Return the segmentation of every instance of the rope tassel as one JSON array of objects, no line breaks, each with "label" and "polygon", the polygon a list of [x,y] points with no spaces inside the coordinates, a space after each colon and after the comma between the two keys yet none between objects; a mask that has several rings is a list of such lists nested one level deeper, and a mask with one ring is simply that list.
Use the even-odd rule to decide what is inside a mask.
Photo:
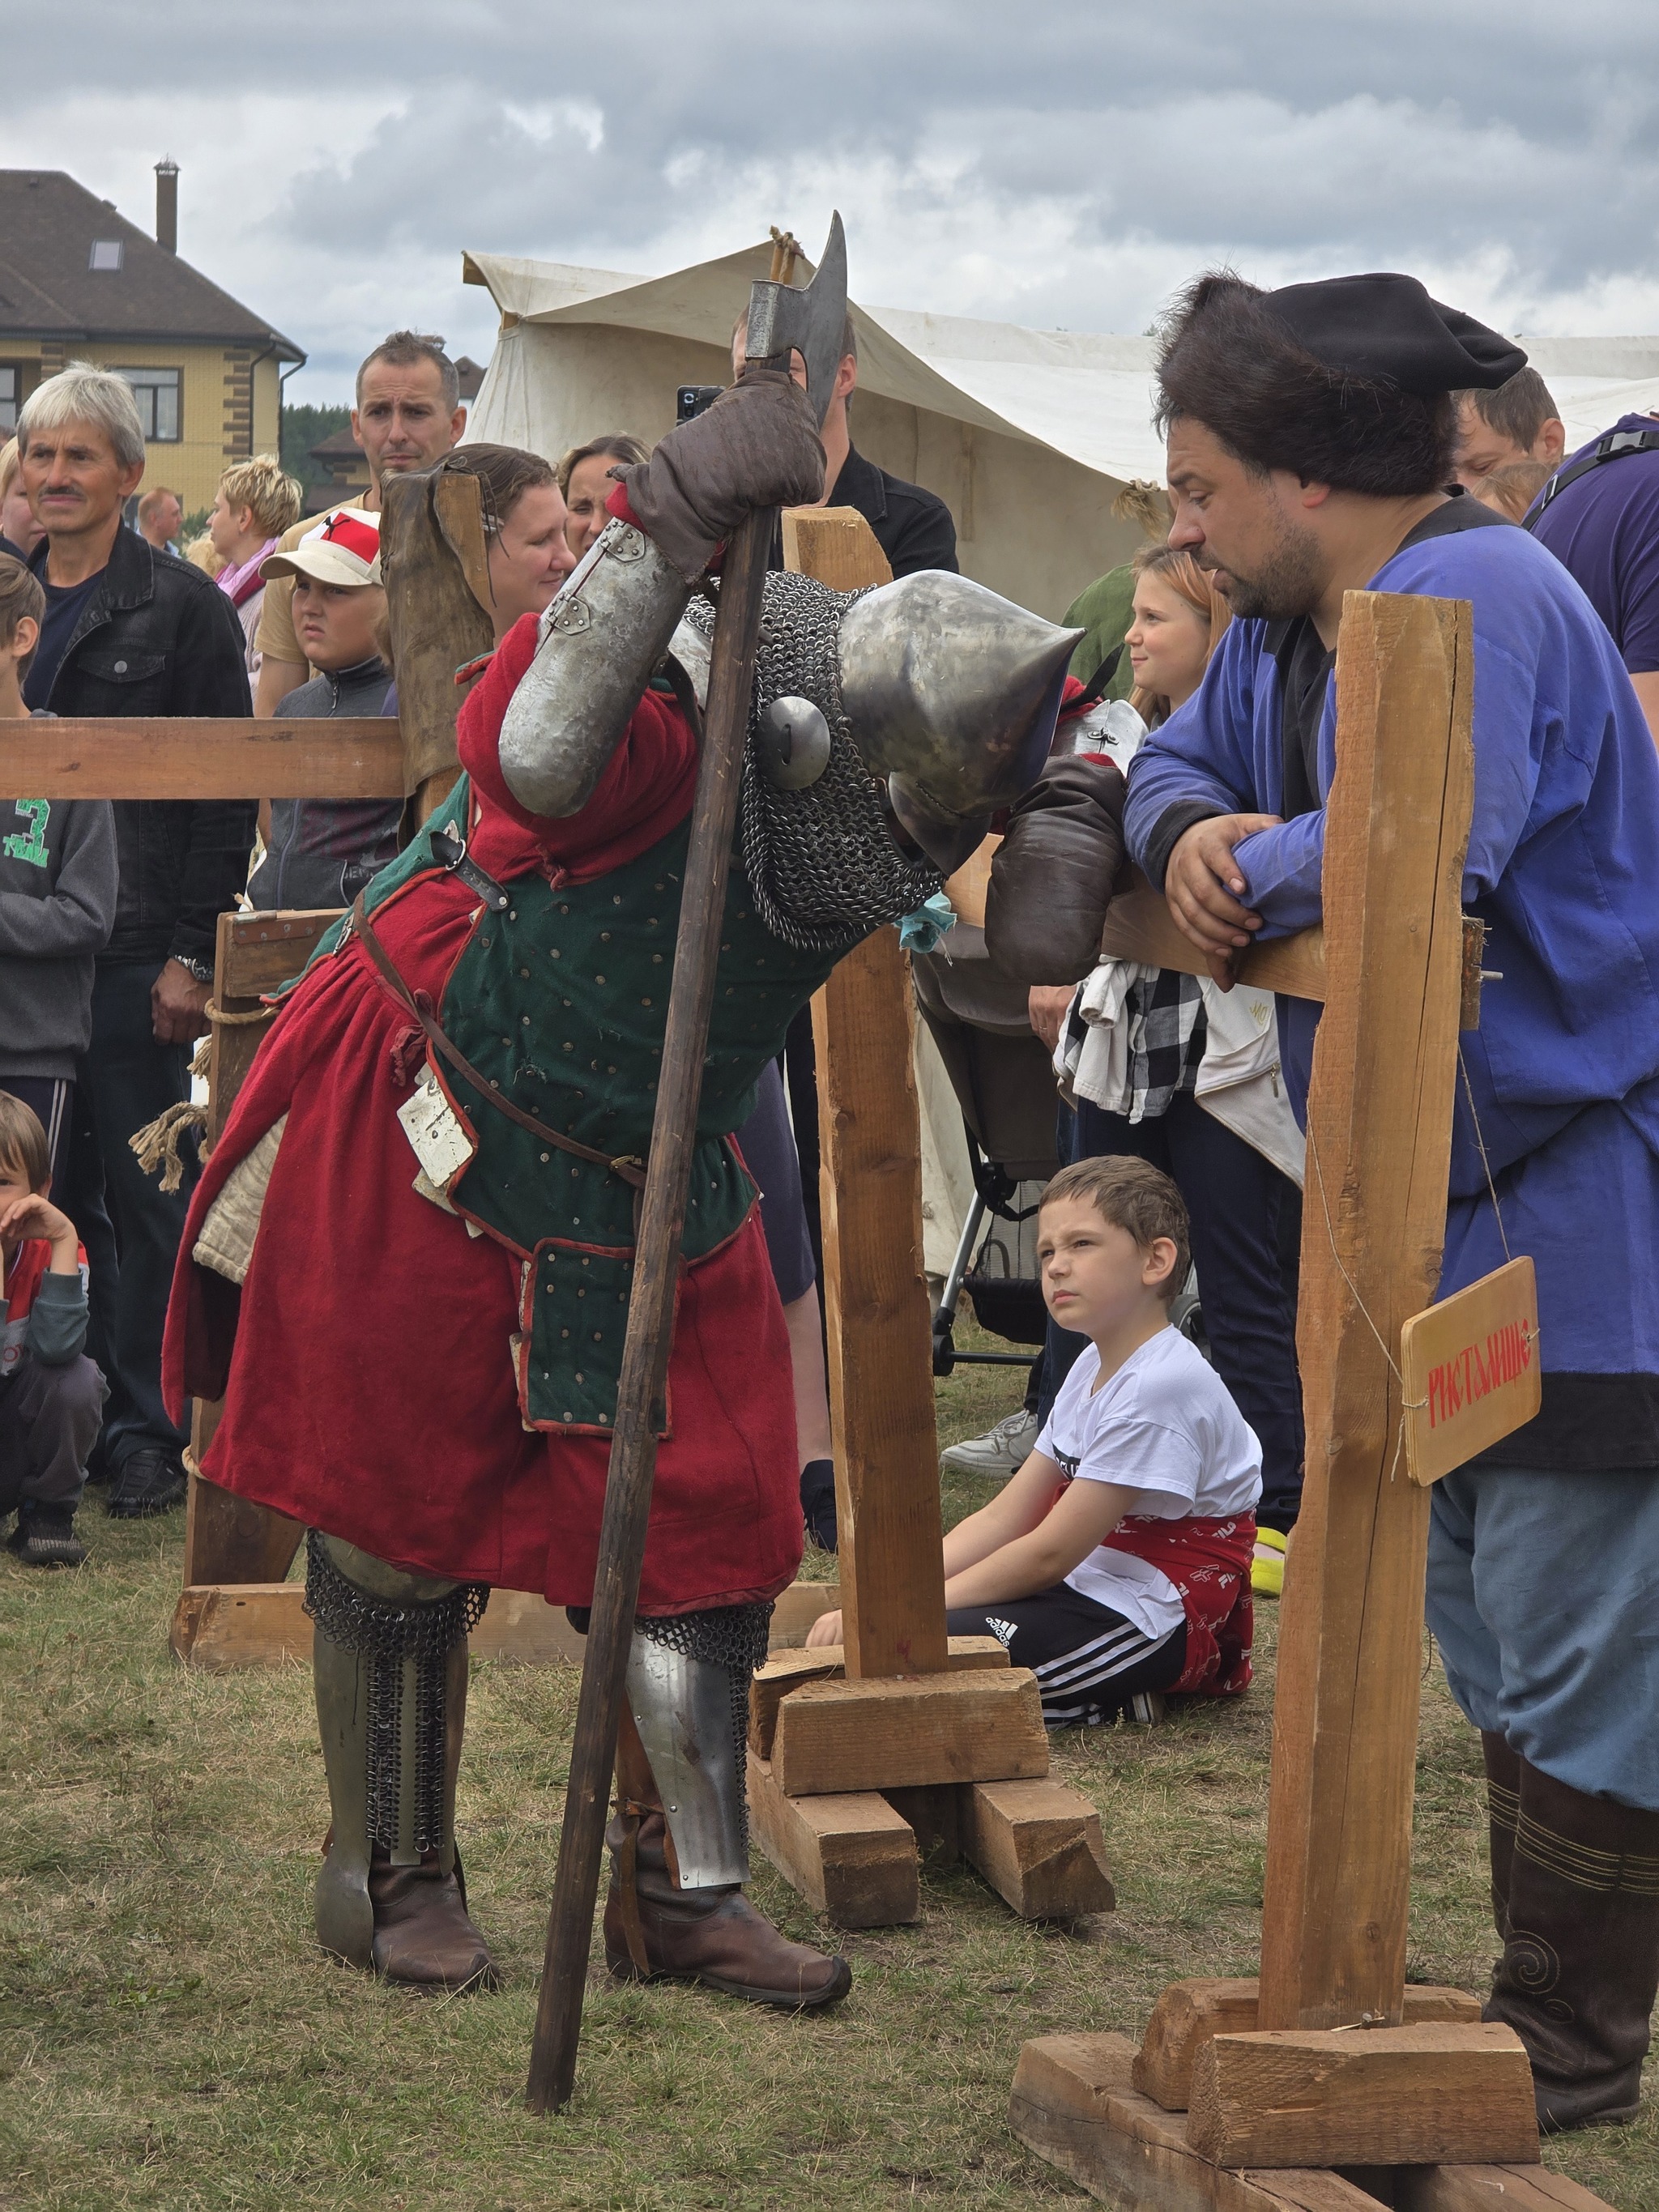
[{"label": "rope tassel", "polygon": [[163,1194],[175,1193],[180,1187],[185,1164],[179,1151],[180,1139],[188,1129],[204,1130],[207,1121],[206,1105],[181,1101],[166,1108],[161,1114],[128,1139],[143,1172],[152,1175],[161,1169],[160,1188]]}]

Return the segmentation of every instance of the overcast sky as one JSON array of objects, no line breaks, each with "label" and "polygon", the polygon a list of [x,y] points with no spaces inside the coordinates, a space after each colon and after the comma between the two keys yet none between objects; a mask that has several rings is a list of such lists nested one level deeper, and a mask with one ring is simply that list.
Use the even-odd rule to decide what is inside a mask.
[{"label": "overcast sky", "polygon": [[180,252],[307,350],[290,398],[344,398],[356,360],[394,323],[443,331],[455,351],[489,360],[495,317],[487,293],[459,282],[465,247],[653,274],[751,242],[780,222],[816,252],[834,204],[848,222],[850,289],[861,301],[1082,330],[1139,331],[1189,274],[1221,260],[1267,283],[1377,266],[1419,273],[1440,296],[1515,332],[1601,333],[1659,330],[1659,9],[1648,0],[1258,0],[1198,8],[1182,0],[799,0],[492,5],[486,0],[307,0],[254,9],[244,0],[58,0],[11,46],[0,142],[4,165],[62,167],[148,228],[159,156],[180,162]]}]

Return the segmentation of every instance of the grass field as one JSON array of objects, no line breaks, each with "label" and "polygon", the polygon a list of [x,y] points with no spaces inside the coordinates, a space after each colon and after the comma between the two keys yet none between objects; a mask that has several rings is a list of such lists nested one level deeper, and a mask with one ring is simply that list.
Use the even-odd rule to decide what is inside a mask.
[{"label": "grass field", "polygon": [[[179,1581],[182,1524],[112,1524],[96,1506],[85,1516],[94,1559],[76,1575],[30,1573],[0,1554],[0,1652],[8,1711],[0,1799],[0,2208],[346,2208],[539,2212],[539,2208],[1026,2206],[1079,2196],[1006,2131],[1006,2091],[1022,2039],[1068,2028],[1138,2031],[1158,1990],[1176,1975],[1253,1972],[1262,1863],[1273,1670],[1273,1607],[1259,1613],[1257,1686],[1239,1704],[1191,1706],[1160,1729],[1069,1733],[1054,1742],[1057,1771],[1100,1805],[1120,1909],[1066,1932],[1024,1927],[974,1878],[953,1869],[929,1872],[919,1926],[841,1937],[857,1974],[852,1999],[830,2019],[798,2021],[675,1986],[629,1990],[592,1978],[577,2105],[559,2121],[533,2119],[521,2104],[575,1692],[574,1672],[474,1665],[459,1820],[475,1911],[504,1971],[500,1993],[440,2002],[390,1991],[323,1960],[309,1938],[309,1893],[327,1809],[307,1672],[191,1677],[167,1657],[165,1633]],[[1477,1750],[1426,1658],[1410,1968],[1413,1978],[1482,1987],[1492,1951]],[[1651,2106],[1636,2127],[1565,2139],[1547,2158],[1628,2212],[1659,2212],[1659,2142]],[[941,1439],[972,1432],[1014,1401],[1006,1370],[969,1370],[940,1389]],[[763,1865],[755,1893],[793,1934],[817,1935],[814,1916]],[[951,1518],[980,1501],[958,1484],[946,1491]]]}]

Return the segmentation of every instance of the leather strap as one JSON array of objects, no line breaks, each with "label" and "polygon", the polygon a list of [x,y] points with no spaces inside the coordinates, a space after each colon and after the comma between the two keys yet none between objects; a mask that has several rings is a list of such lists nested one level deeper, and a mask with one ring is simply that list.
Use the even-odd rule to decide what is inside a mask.
[{"label": "leather strap", "polygon": [[351,908],[350,930],[360,939],[385,989],[398,1006],[417,1023],[433,1046],[488,1104],[539,1139],[565,1152],[605,1168],[636,1190],[643,1190],[646,1179],[643,1164],[636,1156],[610,1157],[554,1129],[508,1099],[467,1060],[438,1023],[427,993],[411,991],[370,925],[361,892]]},{"label": "leather strap", "polygon": [[617,1822],[623,1832],[620,1843],[613,1846],[614,1893],[629,1956],[636,1970],[647,1978],[653,1974],[640,1914],[637,1886],[637,1838],[641,1818],[648,1810],[655,1810],[619,1797],[617,1807]]}]

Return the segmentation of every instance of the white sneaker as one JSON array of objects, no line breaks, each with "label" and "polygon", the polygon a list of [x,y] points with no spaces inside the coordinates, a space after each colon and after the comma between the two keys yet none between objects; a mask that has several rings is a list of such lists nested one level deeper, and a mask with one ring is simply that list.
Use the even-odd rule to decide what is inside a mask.
[{"label": "white sneaker", "polygon": [[941,1455],[941,1464],[957,1473],[987,1478],[1009,1479],[1022,1466],[1036,1444],[1040,1427],[1035,1415],[1021,1407],[998,1421],[988,1432],[951,1446]]}]

